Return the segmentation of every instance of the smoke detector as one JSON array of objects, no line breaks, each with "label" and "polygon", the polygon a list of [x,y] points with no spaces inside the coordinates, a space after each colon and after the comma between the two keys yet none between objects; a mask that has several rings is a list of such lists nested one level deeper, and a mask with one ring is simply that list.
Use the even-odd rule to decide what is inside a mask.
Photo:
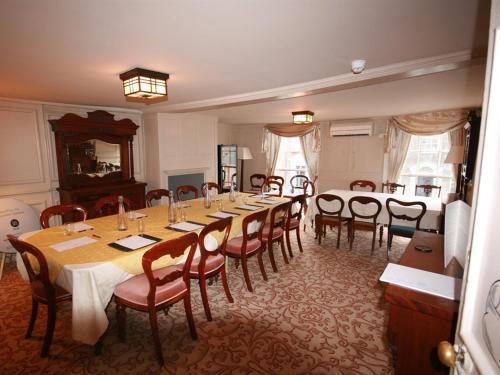
[{"label": "smoke detector", "polygon": [[356,59],[358,60],[353,60],[351,63],[351,69],[354,74],[358,74],[362,72],[365,68],[366,64],[366,60],[360,59]]}]

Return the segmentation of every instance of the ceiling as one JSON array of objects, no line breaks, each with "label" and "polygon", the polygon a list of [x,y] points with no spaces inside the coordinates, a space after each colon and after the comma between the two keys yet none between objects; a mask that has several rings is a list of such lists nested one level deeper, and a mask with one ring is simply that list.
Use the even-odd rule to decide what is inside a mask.
[{"label": "ceiling", "polygon": [[[169,106],[263,90],[350,74],[350,61],[357,58],[367,58],[369,69],[466,50],[483,56],[487,43],[489,1],[478,0],[426,0],[412,1],[390,0],[317,0],[310,2],[299,0],[215,0],[211,1],[115,0],[92,2],[85,0],[1,0],[0,5],[0,37],[2,58],[0,62],[0,97],[27,99],[51,102],[169,111]],[[300,98],[204,111],[230,123],[243,123],[287,121],[292,110],[307,109],[315,111],[320,119],[385,115],[420,110],[476,105],[481,103],[484,67],[475,66],[457,70]],[[149,106],[127,102],[123,95],[118,74],[137,66],[170,74],[168,102]]]}]

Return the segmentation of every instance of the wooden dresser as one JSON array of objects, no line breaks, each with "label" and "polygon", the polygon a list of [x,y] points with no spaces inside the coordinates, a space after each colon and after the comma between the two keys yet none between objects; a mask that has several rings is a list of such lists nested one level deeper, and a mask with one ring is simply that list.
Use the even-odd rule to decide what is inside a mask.
[{"label": "wooden dresser", "polygon": [[[390,284],[386,287],[385,299],[390,305],[390,313],[388,327],[388,338],[391,352],[393,356],[396,374],[448,374],[449,369],[441,364],[437,356],[437,346],[439,342],[445,340],[453,342],[458,312],[459,302],[415,291]],[[417,231],[408,245],[399,264],[406,266],[459,278],[462,278],[463,269],[454,258],[445,269],[444,264],[444,236],[437,234]],[[432,252],[424,253],[415,249],[414,245],[425,245],[432,248]]]}]

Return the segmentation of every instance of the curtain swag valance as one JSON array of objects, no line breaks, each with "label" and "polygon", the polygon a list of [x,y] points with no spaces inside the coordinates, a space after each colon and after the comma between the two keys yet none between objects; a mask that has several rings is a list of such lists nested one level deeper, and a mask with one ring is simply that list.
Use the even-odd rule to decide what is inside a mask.
[{"label": "curtain swag valance", "polygon": [[268,149],[268,145],[269,133],[282,137],[302,137],[307,135],[311,133],[312,139],[312,147],[315,152],[319,152],[321,148],[321,138],[320,123],[315,123],[311,125],[282,124],[269,124],[264,127],[263,131],[263,135],[262,152],[266,152]]},{"label": "curtain swag valance", "polygon": [[427,135],[435,135],[445,133],[461,127],[467,122],[470,109],[458,109],[456,110],[438,111],[416,114],[412,114],[399,116],[395,116],[390,119],[390,125],[400,129],[410,134],[422,136]]}]

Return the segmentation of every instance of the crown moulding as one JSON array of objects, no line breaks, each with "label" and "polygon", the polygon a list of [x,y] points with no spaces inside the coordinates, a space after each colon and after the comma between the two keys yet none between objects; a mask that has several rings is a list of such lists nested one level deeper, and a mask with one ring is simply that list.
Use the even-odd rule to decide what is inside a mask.
[{"label": "crown moulding", "polygon": [[143,111],[144,113],[153,112],[162,112],[177,113],[202,111],[237,106],[253,104],[320,94],[383,83],[471,67],[477,65],[483,65],[487,62],[485,57],[473,57],[471,50],[457,52],[414,60],[368,69],[361,74],[355,75],[350,72],[348,73],[317,80],[265,90],[234,95],[170,105],[154,105]]}]

